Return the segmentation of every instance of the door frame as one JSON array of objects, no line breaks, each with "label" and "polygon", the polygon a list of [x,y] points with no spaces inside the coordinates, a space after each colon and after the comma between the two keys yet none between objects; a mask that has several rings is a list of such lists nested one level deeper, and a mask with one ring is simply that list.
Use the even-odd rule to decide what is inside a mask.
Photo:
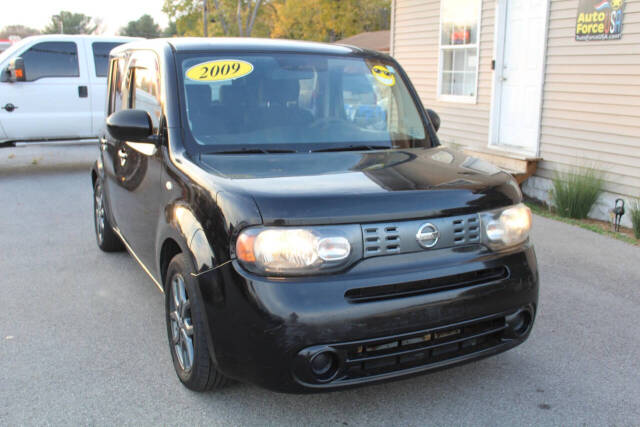
[{"label": "door frame", "polygon": [[533,155],[538,158],[540,151],[540,137],[544,90],[546,70],[546,63],[551,0],[546,0],[544,3],[546,9],[543,32],[544,36],[542,54],[542,65],[541,69],[542,75],[540,87],[540,107],[537,115],[536,122],[537,133],[535,150],[532,153],[525,150],[515,150],[511,147],[507,147],[500,145],[498,140],[500,127],[502,86],[503,86],[502,75],[504,60],[504,53],[507,22],[507,11],[506,7],[509,0],[495,0],[495,25],[494,36],[493,57],[495,62],[492,79],[492,91],[490,113],[489,137],[488,146],[493,149],[511,152],[518,154]]}]

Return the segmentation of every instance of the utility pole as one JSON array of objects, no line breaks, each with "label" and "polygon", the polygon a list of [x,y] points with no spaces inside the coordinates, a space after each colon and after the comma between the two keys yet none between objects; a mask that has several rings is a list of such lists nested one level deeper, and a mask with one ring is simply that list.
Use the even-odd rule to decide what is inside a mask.
[{"label": "utility pole", "polygon": [[204,37],[208,37],[208,19],[207,0],[203,0],[203,35]]}]

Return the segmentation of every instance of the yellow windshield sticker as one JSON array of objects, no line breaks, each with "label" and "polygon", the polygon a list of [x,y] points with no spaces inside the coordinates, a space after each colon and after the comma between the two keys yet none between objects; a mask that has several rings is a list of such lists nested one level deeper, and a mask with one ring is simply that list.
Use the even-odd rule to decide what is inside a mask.
[{"label": "yellow windshield sticker", "polygon": [[254,68],[252,64],[242,60],[224,59],[197,64],[189,68],[186,73],[186,77],[191,80],[200,81],[220,81],[231,80],[247,76],[252,72]]},{"label": "yellow windshield sticker", "polygon": [[387,69],[387,67],[380,65],[375,65],[372,69],[372,73],[376,80],[384,85],[389,86],[394,86],[396,82],[395,75]]}]

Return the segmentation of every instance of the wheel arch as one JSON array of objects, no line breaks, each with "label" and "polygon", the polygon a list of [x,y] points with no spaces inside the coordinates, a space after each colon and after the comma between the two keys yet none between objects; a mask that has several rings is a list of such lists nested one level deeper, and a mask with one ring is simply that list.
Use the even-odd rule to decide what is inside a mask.
[{"label": "wheel arch", "polygon": [[179,253],[185,253],[191,264],[194,274],[199,274],[215,268],[217,259],[215,255],[213,246],[207,237],[203,227],[191,209],[185,203],[177,203],[169,206],[165,209],[166,221],[159,231],[157,242],[157,264],[159,275],[164,284],[166,269],[172,257]]}]

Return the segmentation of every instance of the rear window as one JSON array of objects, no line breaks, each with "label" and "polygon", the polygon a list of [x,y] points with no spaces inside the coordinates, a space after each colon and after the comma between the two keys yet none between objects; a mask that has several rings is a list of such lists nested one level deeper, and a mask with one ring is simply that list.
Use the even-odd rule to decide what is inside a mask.
[{"label": "rear window", "polygon": [[42,42],[33,46],[21,55],[24,61],[26,72],[26,81],[32,81],[47,77],[79,77],[79,72],[77,46],[75,42]]},{"label": "rear window", "polygon": [[106,77],[108,74],[109,54],[111,50],[123,43],[119,42],[94,42],[92,45],[93,54],[94,58],[96,76],[101,77]]}]

